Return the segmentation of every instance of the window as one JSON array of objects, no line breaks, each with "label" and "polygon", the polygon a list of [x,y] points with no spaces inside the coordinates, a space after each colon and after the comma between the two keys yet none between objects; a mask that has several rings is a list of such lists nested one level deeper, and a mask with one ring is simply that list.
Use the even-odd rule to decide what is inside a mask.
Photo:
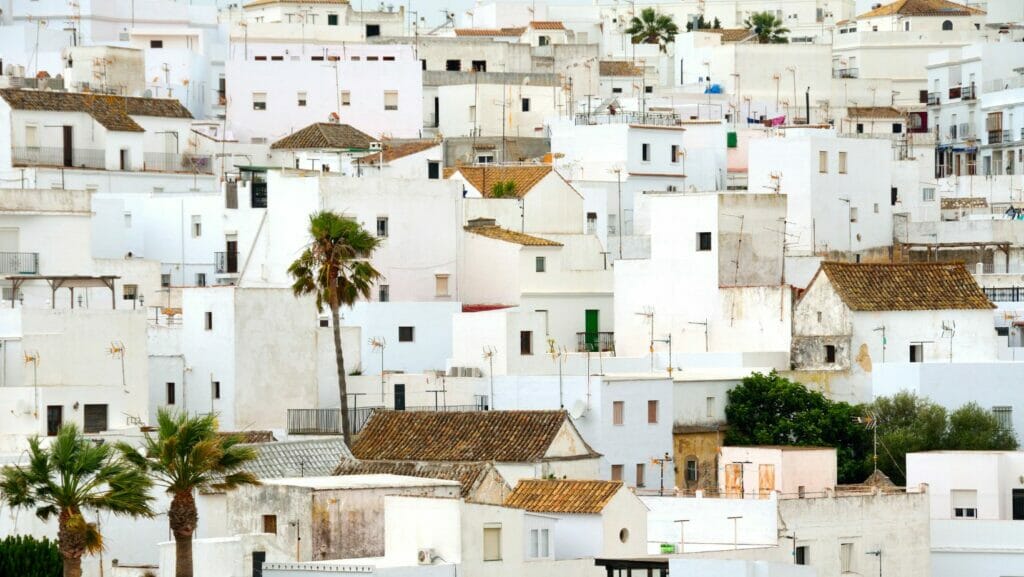
[{"label": "window", "polygon": [[539,557],[546,558],[550,556],[550,533],[549,529],[540,529],[539,544],[540,546]]},{"label": "window", "polygon": [[898,187],[891,187],[890,192],[890,198],[891,206],[895,206],[898,203],[899,199],[898,191]]},{"label": "window", "polygon": [[809,546],[797,546],[795,549],[795,559],[794,561],[796,565],[808,565],[810,560],[809,551]]},{"label": "window", "polygon": [[254,56],[254,60],[257,61],[266,61],[268,57],[264,56]]},{"label": "window", "polygon": [[375,61],[373,62],[379,61],[379,57],[377,56],[366,56],[366,61]]},{"label": "window", "polygon": [[641,158],[643,162],[650,162],[650,143],[642,143],[642,158]]},{"label": "window", "polygon": [[329,319],[325,318],[320,318],[319,321],[319,327],[324,328],[326,328],[330,326],[329,321]]},{"label": "window", "polygon": [[398,328],[399,342],[414,342],[414,327],[410,326],[401,326]]},{"label": "window", "polygon": [[486,72],[487,68],[487,64],[485,60],[473,60],[471,65],[472,71],[477,72]]},{"label": "window", "polygon": [[945,31],[949,31],[953,30],[953,25],[952,21],[948,20],[944,20],[942,24],[942,30]]},{"label": "window", "polygon": [[842,573],[849,573],[853,571],[853,543],[841,543],[840,554],[840,565]]},{"label": "window", "polygon": [[340,95],[341,99],[341,106],[351,106],[351,96],[350,91],[341,91]]},{"label": "window", "polygon": [[909,348],[909,357],[911,363],[920,363],[924,361],[924,354],[923,343],[917,343],[915,344],[911,344]]},{"label": "window", "polygon": [[277,534],[277,520],[276,515],[262,515],[263,529],[262,533]]},{"label": "window", "polygon": [[58,405],[47,406],[47,436],[56,436],[63,423],[62,417],[63,407]]},{"label": "window", "polygon": [[706,397],[706,418],[712,418],[715,416],[716,406],[716,397]]},{"label": "window", "polygon": [[365,29],[367,38],[372,37],[380,36],[381,33],[379,24],[367,24]]},{"label": "window", "polygon": [[461,61],[456,59],[450,59],[446,61],[446,68],[445,66],[446,71],[461,71]]},{"label": "window", "polygon": [[698,461],[695,459],[687,459],[685,465],[685,480],[689,482],[696,482],[698,479]]},{"label": "window", "polygon": [[483,561],[499,561],[502,559],[501,552],[501,524],[493,524],[491,525],[485,525],[483,531]]},{"label": "window", "polygon": [[384,109],[389,111],[393,111],[398,110],[399,104],[398,98],[400,94],[396,91],[384,91]]},{"label": "window", "polygon": [[931,187],[923,187],[922,190],[922,202],[934,202],[935,198],[935,188]]},{"label": "window", "polygon": [[977,519],[977,490],[950,490],[951,503],[953,510],[953,517],[956,519]]},{"label": "window", "polygon": [[711,251],[711,232],[697,232],[697,251]]},{"label": "window", "polygon": [[283,56],[271,56],[271,61],[283,61]]},{"label": "window", "polygon": [[31,148],[39,148],[38,135],[38,127],[34,125],[26,125],[25,130],[25,143],[26,147]]},{"label": "window", "polygon": [[837,171],[841,174],[847,174],[847,152],[841,151],[838,154],[839,167]]},{"label": "window", "polygon": [[819,151],[819,173],[824,174],[828,172],[828,155],[827,151]]},{"label": "window", "polygon": [[678,163],[680,155],[680,149],[679,145],[671,145],[671,154],[670,163]]},{"label": "window", "polygon": [[874,203],[873,206],[873,211],[876,215],[877,214],[880,212],[880,207],[879,203]]},{"label": "window", "polygon": [[532,331],[520,331],[520,355],[532,355]]},{"label": "window", "polygon": [[530,99],[528,98],[522,98],[521,101],[521,111],[524,112],[529,112],[530,110]]},{"label": "window", "polygon": [[378,298],[379,302],[389,302],[389,285],[383,284],[378,286]]},{"label": "window", "polygon": [[539,529],[532,529],[530,533],[529,558],[539,558]]},{"label": "window", "polygon": [[167,405],[175,405],[176,401],[175,397],[176,389],[176,384],[173,382],[167,382],[165,385],[165,395]]},{"label": "window", "polygon": [[895,134],[901,134],[903,130],[903,127],[901,123],[893,123],[892,126],[892,133]]},{"label": "window", "polygon": [[377,231],[377,236],[383,238],[388,237],[388,229],[389,219],[385,216],[377,217],[376,221]]},{"label": "window", "polygon": [[132,226],[132,213],[127,211],[123,213],[124,223],[125,228],[131,228]]},{"label": "window", "polygon": [[301,107],[305,107],[307,104],[307,92],[297,92],[297,106]]},{"label": "window", "polygon": [[440,169],[440,161],[428,161],[428,179],[440,179],[441,170]]},{"label": "window", "polygon": [[442,297],[446,297],[450,296],[449,287],[449,274],[435,274],[435,296]]},{"label": "window", "polygon": [[624,401],[613,401],[613,420],[613,425],[620,426],[624,424]]},{"label": "window", "polygon": [[83,431],[86,433],[99,433],[107,430],[108,426],[108,405],[104,404],[85,404],[83,413],[84,423]]},{"label": "window", "polygon": [[636,466],[636,487],[645,487],[645,464],[639,462]]},{"label": "window", "polygon": [[163,273],[165,274],[161,274],[161,286],[166,288],[171,286],[171,274],[167,273]]},{"label": "window", "polygon": [[615,94],[621,94],[623,91],[624,90],[620,87],[616,87],[612,88],[612,93]]},{"label": "window", "polygon": [[195,282],[196,286],[201,287],[206,287],[206,273],[196,273],[195,278]]},{"label": "window", "polygon": [[1012,406],[993,406],[992,411],[1001,429],[1006,430],[1012,429]]},{"label": "window", "polygon": [[152,49],[156,49],[163,48],[163,41],[161,40],[151,40],[150,43],[150,48]]},{"label": "window", "polygon": [[200,238],[202,235],[202,230],[201,215],[192,215],[191,220],[191,228],[192,238]]},{"label": "window", "polygon": [[132,284],[126,284],[122,286],[123,296],[123,300],[128,300],[135,301],[137,298],[138,289],[138,285]]},{"label": "window", "polygon": [[253,110],[263,111],[267,109],[266,97],[266,93],[260,92],[255,92],[252,94]]},{"label": "window", "polygon": [[221,399],[221,385],[220,381],[212,381],[212,395],[214,399]]},{"label": "window", "polygon": [[545,35],[540,35],[542,36],[538,36],[538,46],[546,46],[550,44],[550,37]]},{"label": "window", "polygon": [[856,223],[858,220],[858,207],[849,207],[849,218],[851,223]]},{"label": "window", "polygon": [[623,473],[623,465],[619,464],[611,465],[611,481],[622,481]]},{"label": "window", "polygon": [[535,268],[536,272],[541,273],[546,272],[546,257],[540,256],[535,257]]},{"label": "window", "polygon": [[204,329],[208,331],[213,329],[213,312],[208,311],[204,313]]},{"label": "window", "polygon": [[656,400],[649,400],[647,404],[647,420],[649,424],[658,424],[658,406],[659,402]]},{"label": "window", "polygon": [[864,124],[862,123],[857,123],[856,126],[856,133],[859,134],[863,134],[864,132]]},{"label": "window", "polygon": [[825,362],[831,364],[836,363],[836,349],[835,345],[825,345]]},{"label": "window", "polygon": [[647,94],[653,94],[654,89],[654,85],[648,85],[644,87],[644,92]]},{"label": "window", "polygon": [[327,24],[330,26],[337,26],[339,22],[338,14],[328,14],[327,17]]}]

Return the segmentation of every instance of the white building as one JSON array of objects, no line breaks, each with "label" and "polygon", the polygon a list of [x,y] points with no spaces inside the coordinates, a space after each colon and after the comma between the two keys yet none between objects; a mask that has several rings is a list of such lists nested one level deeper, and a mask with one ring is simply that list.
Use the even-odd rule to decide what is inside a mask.
[{"label": "white building", "polygon": [[546,79],[534,78],[526,74],[515,75],[488,73],[481,79],[464,77],[465,82],[442,85],[435,90],[438,104],[436,122],[437,132],[446,137],[473,136],[533,137],[543,136],[545,119],[566,114],[567,98],[556,77]]}]

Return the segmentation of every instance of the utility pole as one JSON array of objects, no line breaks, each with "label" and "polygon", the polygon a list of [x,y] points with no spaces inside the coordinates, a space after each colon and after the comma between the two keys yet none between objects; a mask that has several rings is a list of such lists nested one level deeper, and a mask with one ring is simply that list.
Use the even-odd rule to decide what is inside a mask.
[{"label": "utility pole", "polygon": [[727,518],[732,520],[734,525],[734,533],[733,548],[735,551],[738,547],[738,520],[743,518],[743,516],[728,516]]},{"label": "utility pole", "polygon": [[680,524],[680,549],[679,553],[685,553],[685,523],[689,522],[689,519],[679,519],[674,521],[675,522]]},{"label": "utility pole", "polygon": [[653,463],[659,465],[660,469],[660,481],[659,496],[664,496],[664,468],[666,462],[672,462],[672,457],[666,452],[663,457],[651,459]]}]

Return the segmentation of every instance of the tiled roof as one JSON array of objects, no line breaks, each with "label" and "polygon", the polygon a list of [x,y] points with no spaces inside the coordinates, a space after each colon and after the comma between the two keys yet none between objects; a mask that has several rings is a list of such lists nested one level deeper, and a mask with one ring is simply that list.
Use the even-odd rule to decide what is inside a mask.
[{"label": "tiled roof", "polygon": [[860,19],[889,16],[893,15],[908,16],[960,16],[983,15],[985,11],[947,0],[898,0],[857,16]]},{"label": "tiled roof", "polygon": [[439,462],[392,461],[361,461],[343,460],[334,471],[335,475],[387,474],[456,481],[460,483],[463,498],[470,498],[474,490],[481,481],[489,469],[494,469],[492,464],[484,462],[461,463]]},{"label": "tiled roof", "polygon": [[850,309],[856,311],[893,311],[988,309],[995,308],[972,276],[961,263],[902,263],[882,264],[823,262],[820,271],[826,274],[836,292]]},{"label": "tiled roof", "polygon": [[271,144],[271,149],[369,149],[371,143],[377,141],[373,137],[347,124],[329,123],[315,123],[299,130]]},{"label": "tiled roof", "polygon": [[494,185],[499,182],[510,181],[514,183],[514,196],[522,198],[539,182],[552,172],[552,167],[548,165],[496,165],[492,166],[482,165],[457,167],[446,172],[446,179],[459,172],[483,197],[490,198]]},{"label": "tiled roof", "polygon": [[217,432],[220,437],[235,436],[240,437],[242,443],[266,443],[275,442],[276,440],[273,435],[273,432],[268,430],[255,430],[251,431],[238,431],[240,432],[223,431]]},{"label": "tiled roof", "polygon": [[486,29],[480,28],[467,28],[454,30],[456,36],[490,37],[499,36],[520,36],[527,30],[523,27],[509,27],[505,28],[490,28]]},{"label": "tiled roof", "polygon": [[438,412],[376,411],[360,434],[352,449],[357,459],[366,460],[535,462],[543,458],[564,423],[569,422],[565,411],[508,411]]},{"label": "tiled roof", "polygon": [[557,30],[566,29],[561,21],[532,21],[528,24],[531,28],[539,30]]},{"label": "tiled roof", "polygon": [[254,0],[243,5],[243,8],[255,7],[280,3],[285,4],[349,4],[349,0]]},{"label": "tiled roof", "polygon": [[625,61],[610,61],[606,60],[599,62],[599,75],[609,77],[635,77],[644,75],[642,67],[636,65],[631,62]]},{"label": "tiled roof", "polygon": [[946,210],[953,209],[976,208],[988,208],[988,203],[986,197],[945,197],[941,199],[941,209]]},{"label": "tiled roof", "polygon": [[144,132],[143,128],[130,117],[132,116],[145,116],[192,119],[192,115],[178,100],[170,99],[127,97],[89,93],[80,93],[11,89],[1,89],[0,96],[14,109],[23,110],[63,112],[83,112],[89,115],[108,130],[126,132]]},{"label": "tiled roof", "polygon": [[847,116],[851,118],[888,119],[897,119],[906,117],[906,113],[894,107],[888,106],[873,106],[871,107],[849,107],[847,110]]},{"label": "tiled roof", "polygon": [[246,470],[250,471],[261,479],[322,476],[331,475],[342,459],[352,459],[351,453],[345,445],[344,439],[340,436],[330,438],[309,440],[254,444],[259,452],[257,459],[246,466]]},{"label": "tiled roof", "polygon": [[730,28],[728,29],[702,29],[701,32],[717,33],[721,35],[721,42],[740,42],[748,39],[754,36],[754,34],[750,29],[742,28]]},{"label": "tiled roof", "polygon": [[623,485],[621,481],[521,479],[505,502],[505,506],[540,513],[596,514],[601,512]]},{"label": "tiled roof", "polygon": [[386,163],[439,146],[440,142],[433,140],[419,140],[397,143],[385,143],[383,146],[383,153],[374,152],[360,158],[358,161],[364,164],[377,164],[383,155],[383,161]]},{"label": "tiled roof", "polygon": [[562,246],[562,244],[554,241],[506,229],[496,226],[467,226],[463,229],[468,232],[489,238],[526,246],[542,246],[555,247]]}]

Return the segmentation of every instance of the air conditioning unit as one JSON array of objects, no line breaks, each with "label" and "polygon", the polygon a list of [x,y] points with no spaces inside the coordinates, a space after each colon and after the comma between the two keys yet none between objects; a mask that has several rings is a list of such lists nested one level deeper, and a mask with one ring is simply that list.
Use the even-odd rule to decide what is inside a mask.
[{"label": "air conditioning unit", "polygon": [[424,548],[418,550],[417,556],[417,560],[419,565],[430,565],[437,556],[435,550],[431,548]]}]

